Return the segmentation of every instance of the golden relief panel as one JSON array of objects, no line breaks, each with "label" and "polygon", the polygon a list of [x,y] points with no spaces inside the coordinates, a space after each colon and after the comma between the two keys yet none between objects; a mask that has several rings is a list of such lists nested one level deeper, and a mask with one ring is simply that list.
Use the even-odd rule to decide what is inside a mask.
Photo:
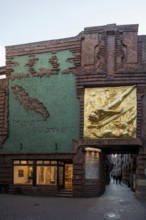
[{"label": "golden relief panel", "polygon": [[89,88],[85,89],[84,102],[84,137],[93,139],[98,138],[136,138],[136,129],[137,105],[136,90],[136,86],[122,86],[118,87],[94,88]]}]

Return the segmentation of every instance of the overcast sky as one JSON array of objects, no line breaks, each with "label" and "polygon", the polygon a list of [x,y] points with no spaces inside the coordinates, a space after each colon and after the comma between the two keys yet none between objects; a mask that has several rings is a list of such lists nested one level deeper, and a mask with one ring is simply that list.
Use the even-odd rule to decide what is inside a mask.
[{"label": "overcast sky", "polygon": [[107,24],[116,23],[117,25],[122,24],[139,24],[139,35],[144,34],[146,35],[146,0],[0,0],[0,25],[1,29],[0,34],[0,44],[4,46],[28,43],[53,39],[57,39],[62,38],[75,36],[79,34],[79,32],[83,31],[85,27],[94,26],[106,25]]}]

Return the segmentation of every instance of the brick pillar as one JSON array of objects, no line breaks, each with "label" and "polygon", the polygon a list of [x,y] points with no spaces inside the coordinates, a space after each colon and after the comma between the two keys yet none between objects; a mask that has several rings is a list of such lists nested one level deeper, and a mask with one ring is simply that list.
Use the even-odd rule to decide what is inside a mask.
[{"label": "brick pillar", "polygon": [[83,153],[81,149],[81,148],[80,146],[77,150],[77,154],[74,156],[73,161],[73,196],[76,197],[82,197],[83,195],[83,186],[84,170],[84,162]]},{"label": "brick pillar", "polygon": [[145,171],[146,167],[146,154],[145,152],[141,152],[138,154],[137,161],[136,177],[136,190],[135,190],[137,198],[138,197],[142,197],[146,198],[146,175]]}]

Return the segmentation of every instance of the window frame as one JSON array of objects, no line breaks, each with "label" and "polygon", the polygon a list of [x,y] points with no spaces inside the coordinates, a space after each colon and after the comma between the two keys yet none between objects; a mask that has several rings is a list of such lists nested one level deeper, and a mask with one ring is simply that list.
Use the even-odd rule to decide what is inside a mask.
[{"label": "window frame", "polygon": [[[12,160],[12,164],[13,174],[12,183],[14,186],[17,185],[35,186],[60,186],[59,185],[59,167],[63,167],[64,170],[65,162],[61,160],[43,159],[14,159]],[[37,184],[37,168],[38,166],[49,167],[56,167],[56,183],[55,185],[53,184]],[[32,166],[32,184],[18,183],[14,183],[14,167],[16,167],[16,166],[20,167],[25,166]],[[64,175],[63,177],[63,182],[64,180]]]},{"label": "window frame", "polygon": [[[22,185],[33,186],[34,184],[34,162],[33,160],[17,159],[18,160],[13,160],[12,162],[13,166],[12,164],[13,170],[13,176],[12,181],[14,186],[17,185]],[[18,176],[19,178],[24,177],[24,173],[23,176],[20,177],[19,175],[19,171],[23,169],[21,169],[23,167],[32,167],[32,175],[31,180],[32,178],[32,183],[16,183],[14,182],[15,180],[14,176],[15,172],[15,167],[19,167],[21,168],[19,169],[18,170]],[[19,163],[14,163],[17,161]],[[23,162],[25,161],[26,163]],[[31,164],[30,162],[31,160]]]}]

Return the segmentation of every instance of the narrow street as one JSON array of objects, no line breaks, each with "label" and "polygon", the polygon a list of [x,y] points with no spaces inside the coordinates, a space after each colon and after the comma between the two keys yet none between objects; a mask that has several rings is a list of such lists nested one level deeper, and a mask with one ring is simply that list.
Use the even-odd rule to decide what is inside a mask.
[{"label": "narrow street", "polygon": [[136,220],[146,220],[146,200],[142,200],[135,198],[135,194],[128,187],[123,184],[121,185],[111,182],[103,196],[94,198],[65,198],[43,197],[36,197],[20,195],[0,194],[0,220],[69,220],[103,220],[107,219]]}]

